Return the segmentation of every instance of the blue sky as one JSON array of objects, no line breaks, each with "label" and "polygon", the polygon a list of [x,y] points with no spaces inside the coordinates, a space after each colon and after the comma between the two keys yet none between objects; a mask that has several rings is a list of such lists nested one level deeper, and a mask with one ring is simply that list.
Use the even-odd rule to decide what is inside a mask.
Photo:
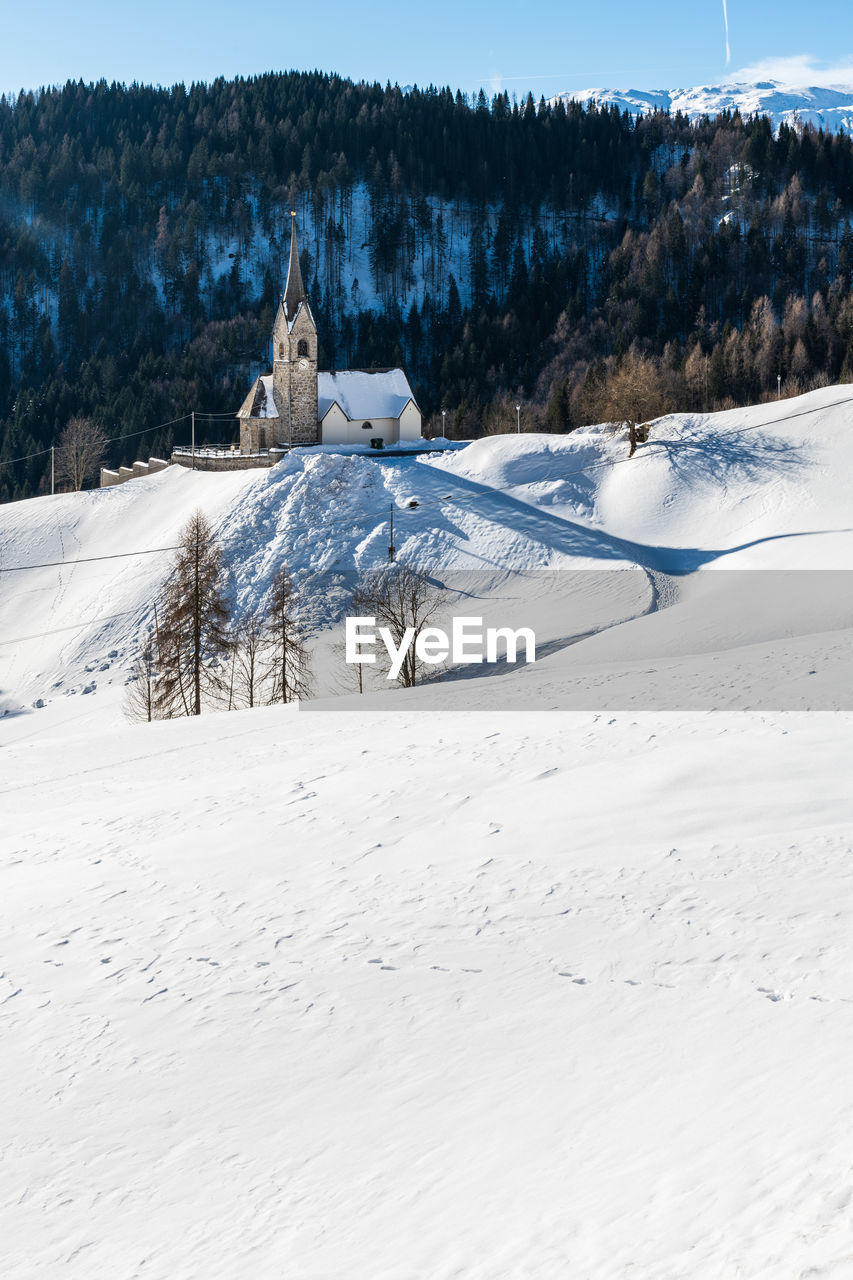
[{"label": "blue sky", "polygon": [[518,0],[436,0],[416,7],[386,0],[290,4],[268,0],[206,0],[149,0],[118,4],[113,0],[34,0],[29,4],[4,5],[0,54],[0,92],[60,82],[69,78],[135,80],[165,84],[281,69],[319,67],[359,79],[426,84],[432,82],[472,91],[481,86],[537,95],[597,86],[654,88],[718,82],[726,78],[788,78],[799,83],[853,82],[853,7],[848,0],[822,0],[817,23],[799,0],[726,0],[731,60],[727,63],[724,0],[659,0],[651,5],[625,0],[533,0],[524,7]]}]

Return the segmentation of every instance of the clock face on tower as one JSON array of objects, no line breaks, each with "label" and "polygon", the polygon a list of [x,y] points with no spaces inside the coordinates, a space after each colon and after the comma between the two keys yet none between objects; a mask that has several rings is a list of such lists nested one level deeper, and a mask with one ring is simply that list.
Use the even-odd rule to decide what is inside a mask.
[{"label": "clock face on tower", "polygon": [[308,367],[308,360],[304,358],[301,358],[298,363],[300,369],[305,371]]}]

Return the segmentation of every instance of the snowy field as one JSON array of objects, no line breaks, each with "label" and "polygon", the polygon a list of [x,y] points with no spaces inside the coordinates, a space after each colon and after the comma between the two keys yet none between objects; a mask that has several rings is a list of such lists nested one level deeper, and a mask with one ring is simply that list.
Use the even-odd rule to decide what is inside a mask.
[{"label": "snowy field", "polygon": [[[0,951],[2,1277],[396,1280],[853,1277],[853,807],[849,656],[853,601],[844,588],[750,607],[751,587],[782,571],[843,584],[853,548],[853,389],[839,386],[759,409],[663,420],[629,463],[625,441],[598,427],[566,437],[494,437],[449,455],[387,461],[298,452],[270,472],[212,476],[175,469],[104,491],[0,507],[0,568],[64,560],[65,565],[0,575],[0,791]],[[384,560],[391,502],[400,557],[442,573],[477,571],[485,612],[516,588],[547,643],[536,666],[339,699],[329,676],[316,710],[272,708],[129,726],[120,709],[134,639],[167,568],[176,532],[199,504],[219,529],[242,606],[260,598],[283,557],[320,613],[319,578]],[[550,583],[593,569],[581,622]],[[570,686],[586,689],[588,709],[554,711]],[[662,711],[673,671],[682,704]],[[479,711],[460,709],[477,686]],[[649,679],[620,685],[640,665]]]}]

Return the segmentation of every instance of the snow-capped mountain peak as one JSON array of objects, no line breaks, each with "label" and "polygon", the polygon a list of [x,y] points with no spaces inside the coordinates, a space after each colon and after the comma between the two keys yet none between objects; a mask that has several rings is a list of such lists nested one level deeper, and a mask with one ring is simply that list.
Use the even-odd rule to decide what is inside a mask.
[{"label": "snow-capped mountain peak", "polygon": [[777,130],[781,124],[809,123],[829,131],[853,134],[853,86],[803,86],[768,80],[751,83],[727,83],[686,88],[647,90],[598,87],[559,94],[554,100],[586,102],[594,100],[602,104],[614,104],[634,115],[651,112],[656,109],[675,113],[679,111],[693,121],[706,114],[711,118],[723,111],[738,111],[744,117],[756,114],[768,115]]}]

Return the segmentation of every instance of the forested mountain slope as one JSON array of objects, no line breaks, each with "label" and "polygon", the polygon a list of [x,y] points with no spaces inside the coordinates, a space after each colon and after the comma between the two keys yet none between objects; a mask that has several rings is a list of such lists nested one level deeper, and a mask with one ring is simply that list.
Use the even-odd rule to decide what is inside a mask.
[{"label": "forested mountain slope", "polygon": [[[449,432],[470,435],[513,425],[519,396],[524,426],[562,431],[607,415],[608,390],[627,356],[642,373],[654,409],[708,410],[776,395],[779,375],[784,395],[847,376],[853,366],[853,308],[848,297],[853,259],[853,144],[848,137],[731,115],[691,123],[678,114],[634,118],[614,107],[465,97],[448,89],[413,90],[357,84],[329,74],[292,73],[174,88],[77,83],[0,103],[0,500],[43,492],[50,479],[48,448],[72,414],[91,414],[112,439],[112,463],[167,449],[188,433],[182,414],[233,412],[267,356],[272,315],[284,274],[285,234],[291,206],[299,212],[305,275],[321,334],[321,366],[407,365],[427,419],[446,409]],[[199,419],[210,439],[230,438],[229,420]]]}]

